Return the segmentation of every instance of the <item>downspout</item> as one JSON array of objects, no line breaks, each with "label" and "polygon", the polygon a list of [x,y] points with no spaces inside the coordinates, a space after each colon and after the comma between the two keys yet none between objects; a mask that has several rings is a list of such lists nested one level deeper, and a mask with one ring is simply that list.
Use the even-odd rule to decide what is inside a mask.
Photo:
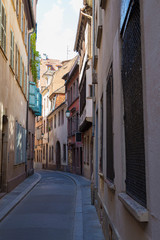
[{"label": "downspout", "polygon": [[[29,109],[29,94],[30,90],[29,87],[30,89],[29,81],[28,82],[28,88],[27,88],[28,90],[27,97],[28,95],[27,104],[26,121],[26,156],[25,167],[26,177],[27,175],[27,157],[28,153],[27,155],[28,145],[28,117],[29,113],[28,115]],[[35,32],[34,27],[28,34],[28,68],[27,72],[28,80],[29,80],[29,73],[30,57],[30,38],[31,34],[33,34]]]}]

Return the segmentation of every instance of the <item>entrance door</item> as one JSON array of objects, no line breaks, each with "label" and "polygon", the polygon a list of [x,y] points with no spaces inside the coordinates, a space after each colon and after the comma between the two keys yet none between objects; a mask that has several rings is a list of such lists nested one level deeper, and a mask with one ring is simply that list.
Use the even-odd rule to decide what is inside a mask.
[{"label": "entrance door", "polygon": [[56,146],[56,161],[57,169],[60,169],[61,167],[61,152],[60,143],[61,142],[57,141]]},{"label": "entrance door", "polygon": [[7,172],[6,174],[7,168],[7,155],[8,149],[7,151],[8,141],[8,120],[7,116],[4,115],[3,117],[2,124],[2,146],[1,157],[0,174],[0,191],[2,192],[6,191],[6,178]]}]

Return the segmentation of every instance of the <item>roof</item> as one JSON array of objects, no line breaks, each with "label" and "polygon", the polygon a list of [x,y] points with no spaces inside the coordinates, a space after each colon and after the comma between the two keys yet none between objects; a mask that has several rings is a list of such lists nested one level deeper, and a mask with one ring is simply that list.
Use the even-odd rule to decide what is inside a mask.
[{"label": "roof", "polygon": [[63,76],[71,70],[74,64],[77,59],[77,56],[72,59],[66,62],[60,69],[56,71],[53,77],[50,87],[49,96],[50,96],[57,90],[64,86],[65,82],[65,79],[64,81]]}]

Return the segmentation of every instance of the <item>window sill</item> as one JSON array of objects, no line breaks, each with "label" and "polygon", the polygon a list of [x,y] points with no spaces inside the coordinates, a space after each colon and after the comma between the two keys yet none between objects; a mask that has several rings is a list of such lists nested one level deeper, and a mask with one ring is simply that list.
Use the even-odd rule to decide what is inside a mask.
[{"label": "window sill", "polygon": [[148,210],[144,207],[131,198],[130,196],[125,193],[120,193],[118,196],[119,199],[126,208],[131,214],[133,216],[140,222],[147,222],[149,221]]},{"label": "window sill", "polygon": [[104,180],[106,183],[108,187],[111,191],[115,192],[116,188],[114,183],[113,183],[109,180],[108,179],[104,179]]}]

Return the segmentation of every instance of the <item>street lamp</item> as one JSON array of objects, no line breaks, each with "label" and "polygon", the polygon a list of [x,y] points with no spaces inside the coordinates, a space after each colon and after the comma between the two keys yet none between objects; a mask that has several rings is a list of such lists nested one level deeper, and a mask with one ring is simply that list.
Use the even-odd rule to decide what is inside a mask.
[{"label": "street lamp", "polygon": [[66,118],[69,118],[70,116],[70,111],[68,109],[66,112]]}]

